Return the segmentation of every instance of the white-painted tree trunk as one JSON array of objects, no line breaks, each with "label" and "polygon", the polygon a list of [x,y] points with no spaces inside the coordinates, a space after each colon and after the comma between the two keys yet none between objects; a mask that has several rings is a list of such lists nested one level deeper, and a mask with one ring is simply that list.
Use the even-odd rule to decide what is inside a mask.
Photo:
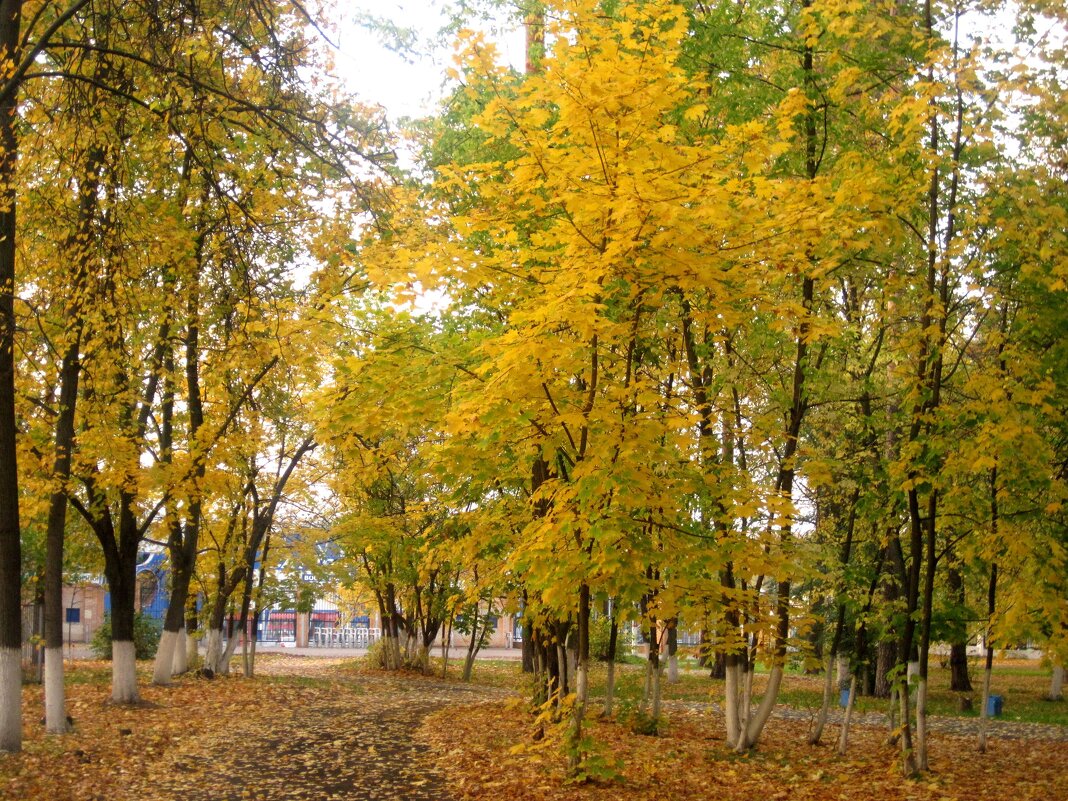
[{"label": "white-painted tree trunk", "polygon": [[846,678],[850,677],[850,663],[848,655],[838,654],[836,662],[837,676],[837,680],[839,688],[840,689]]},{"label": "white-painted tree trunk", "polygon": [[739,700],[740,696],[739,680],[741,671],[738,663],[734,662],[733,664],[727,663],[725,674],[725,695],[724,704],[726,728],[726,740],[729,746],[734,746],[737,742],[740,730]]},{"label": "white-painted tree trunk", "polygon": [[164,630],[161,635],[154,663],[153,684],[164,686],[170,685],[173,672],[176,645],[179,641],[177,632]]},{"label": "white-painted tree trunk", "polygon": [[132,641],[124,641],[114,640],[112,644],[112,701],[116,703],[136,703],[139,699],[136,672],[136,655],[135,646]]},{"label": "white-painted tree trunk", "polygon": [[230,664],[238,642],[242,638],[240,633],[235,631],[227,642],[219,661],[217,674],[228,675],[230,670]]},{"label": "white-painted tree trunk", "polygon": [[1050,689],[1049,700],[1056,701],[1063,700],[1063,690],[1065,671],[1064,665],[1057,665],[1053,667],[1051,679],[1051,685]]},{"label": "white-painted tree trunk", "polygon": [[409,664],[415,664],[417,657],[417,648],[418,644],[416,639],[411,632],[405,634],[405,644],[404,649],[405,661]]},{"label": "white-painted tree trunk", "polygon": [[22,732],[21,697],[22,689],[21,649],[12,647],[0,648],[0,751],[17,752],[21,750]]},{"label": "white-painted tree trunk", "polygon": [[178,633],[176,638],[172,666],[172,675],[181,675],[188,671],[189,665],[186,629],[183,627]]},{"label": "white-painted tree trunk", "polygon": [[604,717],[608,718],[612,717],[615,691],[615,664],[613,659],[607,663],[607,671],[604,710]]},{"label": "white-painted tree trunk", "polygon": [[65,703],[63,648],[45,648],[45,664],[44,679],[46,732],[56,734],[62,734],[70,731],[70,726],[66,716]]},{"label": "white-painted tree trunk", "polygon": [[770,717],[776,702],[783,675],[783,668],[777,665],[772,669],[765,692],[759,707],[753,715],[748,725],[746,740],[746,748],[750,747],[758,741],[763,729]]},{"label": "white-painted tree trunk", "polygon": [[222,651],[222,633],[221,629],[209,629],[207,634],[206,643],[206,651],[204,661],[204,668],[213,672],[217,672],[220,664]]},{"label": "white-painted tree trunk", "polygon": [[668,659],[668,682],[671,684],[676,684],[679,680],[679,672],[678,655],[670,655]]},{"label": "white-painted tree trunk", "polygon": [[855,675],[851,676],[849,692],[838,744],[838,755],[845,756],[848,747],[849,731],[854,704],[856,687],[857,680]]}]

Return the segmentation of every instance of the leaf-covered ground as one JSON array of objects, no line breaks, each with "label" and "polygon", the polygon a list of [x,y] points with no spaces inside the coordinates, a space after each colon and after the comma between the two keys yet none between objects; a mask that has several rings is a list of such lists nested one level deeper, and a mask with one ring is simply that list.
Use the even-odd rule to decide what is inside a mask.
[{"label": "leaf-covered ground", "polygon": [[144,704],[121,708],[109,704],[107,664],[80,665],[69,677],[69,709],[76,721],[75,733],[60,738],[43,734],[40,687],[25,688],[26,738],[24,753],[0,756],[0,800],[9,801],[199,801],[203,800],[397,801],[488,801],[705,798],[878,799],[1068,799],[1068,748],[1065,740],[992,738],[986,758],[976,754],[974,739],[937,734],[932,745],[932,774],[921,781],[905,781],[896,775],[896,752],[885,746],[885,728],[856,727],[850,757],[839,761],[832,748],[838,729],[828,726],[824,747],[805,746],[806,713],[774,721],[760,750],[743,758],[724,749],[720,719],[710,705],[682,699],[668,702],[669,727],[665,737],[642,737],[623,724],[589,721],[605,760],[623,762],[621,779],[607,784],[578,786],[564,783],[564,759],[552,735],[535,744],[531,717],[506,689],[522,686],[516,667],[479,666],[478,672],[491,686],[360,671],[351,660],[269,656],[259,659],[257,679],[183,677],[168,689],[142,684]]},{"label": "leaf-covered ground", "polygon": [[[76,722],[76,732],[66,737],[45,736],[38,720],[27,721],[23,754],[0,756],[0,799],[63,801],[271,801],[278,799],[309,801],[443,801],[450,798],[424,744],[411,737],[424,716],[449,704],[471,700],[472,690],[454,685],[355,672],[342,660],[264,658],[258,678],[179,679],[170,689],[142,685],[143,705],[121,708],[109,704],[106,665],[79,668],[69,689],[69,709]],[[41,715],[40,688],[26,689],[28,717]]]},{"label": "leaf-covered ground", "polygon": [[[747,756],[736,755],[724,745],[721,717],[682,708],[670,713],[667,733],[660,737],[642,736],[617,723],[589,722],[594,740],[601,744],[601,758],[619,761],[622,777],[608,783],[579,785],[566,783],[565,764],[557,743],[534,742],[532,718],[503,714],[499,706],[481,704],[434,714],[427,719],[419,735],[437,754],[440,768],[456,798],[468,801],[618,801],[715,798],[719,801],[762,799],[880,801],[962,801],[979,798],[985,801],[1057,801],[1068,798],[1068,749],[1065,742],[1048,740],[991,739],[986,755],[978,754],[974,738],[934,735],[931,744],[931,773],[919,780],[905,780],[898,773],[898,751],[886,744],[886,728],[853,727],[850,751],[844,760],[835,754],[837,727],[828,727],[822,746],[806,745],[806,723],[798,720],[772,720],[758,749]],[[527,746],[516,753],[517,742]]]}]

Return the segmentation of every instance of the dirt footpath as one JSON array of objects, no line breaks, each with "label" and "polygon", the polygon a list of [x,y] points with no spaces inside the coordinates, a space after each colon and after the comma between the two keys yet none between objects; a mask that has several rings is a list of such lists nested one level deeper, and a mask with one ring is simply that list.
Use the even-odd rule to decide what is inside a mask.
[{"label": "dirt footpath", "polygon": [[[209,787],[211,801],[451,801],[452,796],[426,753],[426,748],[412,738],[426,716],[453,703],[469,703],[487,697],[486,689],[429,680],[396,679],[379,675],[334,679],[322,687],[302,670],[296,687],[286,687],[289,705],[274,712],[266,726],[261,709],[247,721],[238,720],[230,727],[197,737],[195,747],[175,757],[172,778],[159,781],[152,796],[160,801],[192,801]],[[275,693],[265,692],[266,704]],[[490,690],[488,695],[499,698],[500,693]],[[277,672],[286,673],[284,663]]]}]

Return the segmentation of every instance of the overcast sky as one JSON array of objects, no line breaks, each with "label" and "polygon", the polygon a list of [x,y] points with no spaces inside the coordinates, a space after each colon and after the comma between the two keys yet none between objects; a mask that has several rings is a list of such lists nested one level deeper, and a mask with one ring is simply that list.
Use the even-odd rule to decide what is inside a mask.
[{"label": "overcast sky", "polygon": [[[339,49],[336,56],[338,74],[363,102],[384,106],[391,118],[424,116],[434,110],[443,93],[446,68],[452,65],[451,41],[441,39],[439,33],[448,21],[446,0],[362,0],[343,4],[339,12]],[[388,34],[376,34],[358,22],[361,14],[391,21],[400,28],[410,28],[416,32],[415,53],[405,57],[387,47]],[[520,30],[514,28],[499,33],[498,40],[503,56],[515,65],[522,59],[523,38]]]}]

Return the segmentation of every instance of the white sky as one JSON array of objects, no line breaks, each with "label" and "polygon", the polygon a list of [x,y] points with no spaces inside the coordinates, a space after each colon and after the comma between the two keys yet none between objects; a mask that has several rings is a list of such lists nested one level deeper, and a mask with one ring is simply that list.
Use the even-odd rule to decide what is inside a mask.
[{"label": "white sky", "polygon": [[[339,11],[339,51],[335,53],[337,72],[362,103],[382,105],[391,119],[426,116],[434,111],[443,94],[446,68],[452,65],[452,44],[447,38],[442,42],[439,33],[448,21],[447,0],[358,0],[344,3]],[[416,48],[422,56],[405,58],[389,49],[383,41],[384,36],[373,33],[356,22],[362,14],[390,20],[399,27],[416,29],[419,39]],[[503,54],[511,64],[521,64],[524,37],[518,28],[510,28],[497,37]]]}]

